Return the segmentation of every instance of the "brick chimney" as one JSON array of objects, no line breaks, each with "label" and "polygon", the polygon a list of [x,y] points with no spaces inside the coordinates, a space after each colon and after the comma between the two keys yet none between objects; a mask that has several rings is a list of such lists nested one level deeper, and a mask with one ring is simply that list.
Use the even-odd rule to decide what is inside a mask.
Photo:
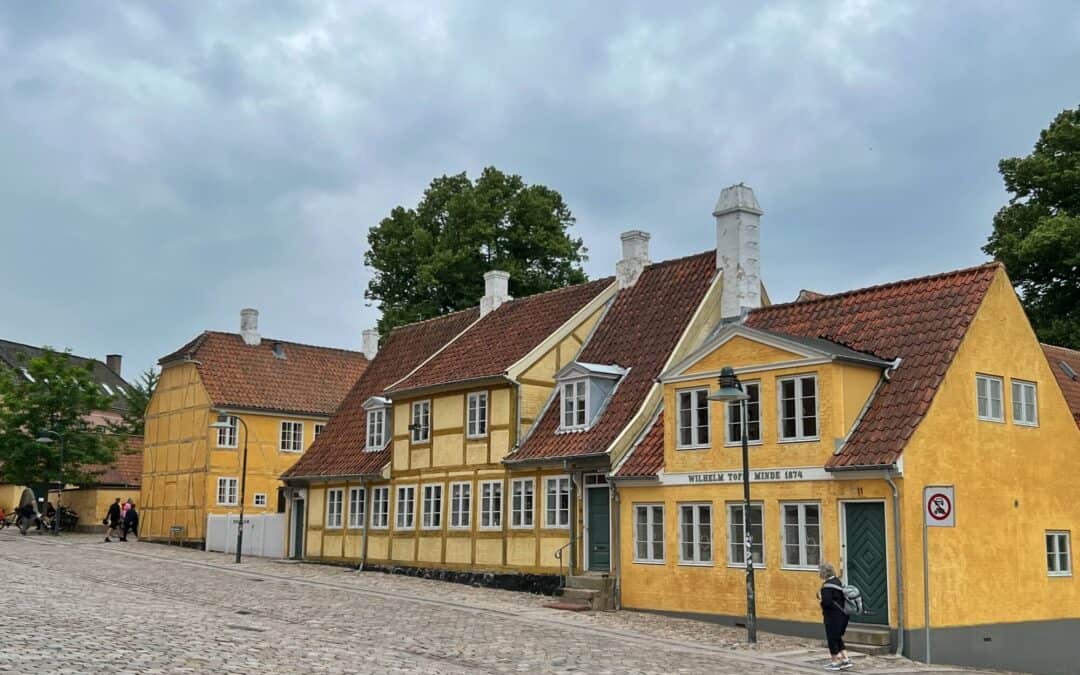
[{"label": "brick chimney", "polygon": [[261,343],[261,337],[258,331],[258,310],[250,308],[246,308],[241,310],[240,334],[245,344],[249,346],[259,346]]},{"label": "brick chimney", "polygon": [[646,266],[650,263],[648,250],[650,234],[640,230],[632,230],[621,233],[620,237],[622,244],[622,259],[616,263],[616,276],[620,290],[634,285]]},{"label": "brick chimney", "polygon": [[480,303],[480,316],[482,317],[495,310],[502,304],[512,299],[508,292],[509,272],[493,270],[483,274],[485,285],[485,293]]},{"label": "brick chimney", "polygon": [[366,329],[362,331],[362,352],[368,361],[373,360],[377,354],[379,346],[379,334],[377,329]]},{"label": "brick chimney", "polygon": [[116,354],[106,355],[106,366],[118,376],[122,376],[121,372],[122,370],[122,355]]},{"label": "brick chimney", "polygon": [[760,279],[760,218],[763,213],[751,188],[741,183],[723,189],[713,212],[716,224],[717,242],[717,267],[722,273],[721,315],[723,319],[739,319],[745,312],[761,306]]}]

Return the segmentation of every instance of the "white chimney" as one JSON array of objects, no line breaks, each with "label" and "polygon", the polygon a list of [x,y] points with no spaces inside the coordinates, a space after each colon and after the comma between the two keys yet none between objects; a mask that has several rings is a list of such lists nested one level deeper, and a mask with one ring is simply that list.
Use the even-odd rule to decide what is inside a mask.
[{"label": "white chimney", "polygon": [[485,293],[480,303],[480,316],[482,317],[498,308],[502,304],[512,299],[509,295],[508,287],[509,277],[509,272],[492,270],[483,275],[485,283]]},{"label": "white chimney", "polygon": [[739,318],[747,311],[761,306],[760,281],[760,218],[763,213],[751,188],[742,183],[723,189],[713,212],[716,221],[717,243],[717,268],[722,271],[721,315],[723,319]]},{"label": "white chimney", "polygon": [[377,329],[366,329],[362,331],[362,352],[368,361],[374,360],[378,351],[379,343],[379,334]]},{"label": "white chimney", "polygon": [[640,230],[633,230],[622,233],[620,237],[622,242],[622,259],[616,263],[616,275],[620,290],[634,285],[646,266],[650,263],[648,248],[650,234]]},{"label": "white chimney", "polygon": [[261,338],[258,331],[258,310],[250,308],[241,309],[241,319],[240,332],[244,343],[250,346],[258,346],[261,342]]}]

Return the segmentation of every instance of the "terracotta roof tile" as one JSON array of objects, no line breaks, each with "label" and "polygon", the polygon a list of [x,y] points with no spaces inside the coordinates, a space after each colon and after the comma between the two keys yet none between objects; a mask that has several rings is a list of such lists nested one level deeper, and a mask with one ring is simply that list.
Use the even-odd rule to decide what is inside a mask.
[{"label": "terracotta roof tile", "polygon": [[399,392],[476,379],[501,376],[512,365],[523,357],[613,283],[613,277],[562,288],[510,301],[486,315],[405,380],[391,388],[390,392]]},{"label": "terracotta roof tile", "polygon": [[[367,359],[359,352],[287,342],[264,338],[258,346],[247,346],[239,334],[211,331],[206,331],[180,349],[158,361],[163,365],[186,359],[194,360],[208,394],[215,405],[222,407],[283,412],[297,414],[329,415],[336,409],[350,389],[367,367]],[[274,356],[275,344],[281,345],[285,358]]]},{"label": "terracotta roof tile", "polygon": [[617,470],[615,476],[621,478],[632,478],[655,477],[664,466],[664,417],[662,411],[645,434],[631,450],[627,458]]},{"label": "terracotta roof tile", "polygon": [[137,488],[141,485],[141,481],[143,469],[142,437],[135,436],[127,438],[127,447],[118,453],[114,462],[109,465],[88,465],[82,468],[83,473],[94,476],[93,485],[113,485]]},{"label": "terracotta roof tile", "polygon": [[655,379],[658,376],[716,275],[714,250],[692,256],[654,264],[645,268],[635,285],[618,293],[614,302],[578,358],[582,362],[621,366],[630,370],[619,384],[596,423],[587,431],[561,434],[555,433],[559,425],[557,406],[549,406],[538,420],[534,429],[508,461],[530,460],[578,456],[603,453],[638,411]]},{"label": "terracotta roof tile", "polygon": [[754,310],[747,316],[746,325],[756,328],[828,340],[888,360],[901,357],[903,361],[873,399],[863,418],[838,455],[834,455],[826,465],[830,468],[890,465],[898,459],[906,443],[925,414],[958,348],[1000,265],[995,263],[967,269]]},{"label": "terracotta roof tile", "polygon": [[[1077,423],[1080,427],[1080,351],[1051,345],[1043,344],[1042,348],[1049,362],[1050,366]],[[1062,365],[1063,361],[1072,371],[1072,375]]]},{"label": "terracotta roof tile", "polygon": [[374,452],[365,452],[366,440],[366,413],[362,406],[370,397],[379,395],[389,386],[409,373],[436,351],[476,321],[480,312],[476,307],[429,320],[410,324],[391,331],[380,350],[363,375],[357,382],[314,443],[283,477],[375,475],[390,461],[390,449]]}]

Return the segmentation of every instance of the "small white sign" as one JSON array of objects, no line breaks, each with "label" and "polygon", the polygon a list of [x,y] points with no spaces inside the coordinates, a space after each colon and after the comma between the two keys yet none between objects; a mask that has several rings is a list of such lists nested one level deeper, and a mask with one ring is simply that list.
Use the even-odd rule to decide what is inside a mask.
[{"label": "small white sign", "polygon": [[926,486],[924,490],[924,516],[925,524],[929,527],[955,527],[955,498],[953,486]]}]

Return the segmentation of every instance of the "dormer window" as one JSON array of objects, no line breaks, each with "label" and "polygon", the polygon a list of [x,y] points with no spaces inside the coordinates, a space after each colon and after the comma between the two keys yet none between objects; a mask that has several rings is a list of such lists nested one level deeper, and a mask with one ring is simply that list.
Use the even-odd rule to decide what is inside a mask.
[{"label": "dormer window", "polygon": [[575,431],[588,429],[594,423],[606,404],[620,379],[628,372],[617,366],[574,362],[565,367],[557,376],[560,397],[559,406],[561,412],[559,431]]},{"label": "dormer window", "polygon": [[363,405],[366,412],[367,426],[365,452],[375,452],[383,449],[388,439],[387,431],[390,414],[390,400],[380,397],[372,397]]}]

